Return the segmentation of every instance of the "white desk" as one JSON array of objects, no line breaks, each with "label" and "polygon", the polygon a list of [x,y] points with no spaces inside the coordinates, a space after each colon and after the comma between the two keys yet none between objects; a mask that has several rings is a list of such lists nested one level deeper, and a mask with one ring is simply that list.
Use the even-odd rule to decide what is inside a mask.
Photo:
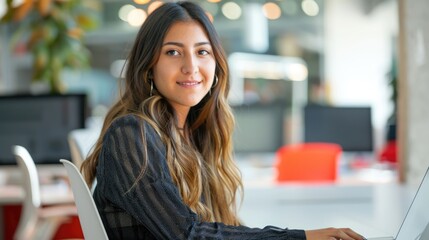
[{"label": "white desk", "polygon": [[337,182],[312,184],[304,183],[292,183],[280,184],[275,182],[275,170],[265,164],[255,164],[254,161],[239,161],[239,166],[243,174],[244,190],[244,200],[239,215],[245,225],[253,227],[261,227],[269,225],[299,229],[315,229],[329,227],[349,227],[362,234],[366,237],[395,236],[399,228],[417,189],[417,186],[407,186],[396,183],[394,174],[379,170],[369,169],[341,175]]}]

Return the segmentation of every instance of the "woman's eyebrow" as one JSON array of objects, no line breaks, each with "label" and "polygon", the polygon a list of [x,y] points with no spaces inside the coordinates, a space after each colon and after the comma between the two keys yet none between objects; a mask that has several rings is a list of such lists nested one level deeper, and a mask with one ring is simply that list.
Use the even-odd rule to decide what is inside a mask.
[{"label": "woman's eyebrow", "polygon": [[[166,42],[162,45],[164,46],[168,45],[172,45],[180,47],[184,47],[184,44],[179,42]],[[210,45],[210,42],[197,42],[199,43],[195,43],[194,46]]]}]

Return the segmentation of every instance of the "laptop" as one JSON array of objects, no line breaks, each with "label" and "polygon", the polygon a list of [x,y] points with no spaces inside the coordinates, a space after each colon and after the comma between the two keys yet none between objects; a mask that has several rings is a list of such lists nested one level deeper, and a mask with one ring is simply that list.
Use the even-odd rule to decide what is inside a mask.
[{"label": "laptop", "polygon": [[429,179],[429,169],[428,167],[421,183],[404,219],[398,232],[396,237],[386,237],[370,238],[367,240],[429,240]]}]

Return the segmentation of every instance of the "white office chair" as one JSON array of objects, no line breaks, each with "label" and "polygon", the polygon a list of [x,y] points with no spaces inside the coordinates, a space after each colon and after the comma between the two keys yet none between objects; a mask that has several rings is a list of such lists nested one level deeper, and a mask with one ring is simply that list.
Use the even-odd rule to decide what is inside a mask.
[{"label": "white office chair", "polygon": [[78,214],[85,240],[86,239],[108,240],[108,237],[96,206],[91,193],[81,174],[76,166],[71,162],[62,158],[60,161],[65,166],[70,182],[74,197],[78,210]]},{"label": "white office chair", "polygon": [[22,173],[23,187],[25,191],[25,196],[22,211],[16,232],[14,234],[14,240],[28,240],[32,239],[43,240],[48,240],[52,239],[59,226],[66,221],[70,220],[70,216],[77,216],[77,210],[75,205],[54,205],[46,207],[41,207],[41,199],[39,179],[36,166],[30,154],[24,147],[16,145],[12,147],[12,151],[17,161],[19,168]]}]

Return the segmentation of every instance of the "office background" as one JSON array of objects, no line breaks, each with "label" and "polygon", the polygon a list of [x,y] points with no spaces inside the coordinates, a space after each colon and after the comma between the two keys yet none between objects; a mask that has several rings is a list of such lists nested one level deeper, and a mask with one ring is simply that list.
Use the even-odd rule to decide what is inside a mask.
[{"label": "office background", "polygon": [[[386,120],[393,109],[389,97],[390,92],[386,75],[390,71],[392,58],[395,53],[395,40],[397,36],[397,26],[396,1],[346,1],[306,1],[309,9],[302,8],[302,1],[284,0],[277,5],[284,11],[278,19],[268,20],[264,17],[258,18],[259,22],[254,23],[250,20],[258,15],[252,12],[255,7],[261,8],[264,1],[231,1],[241,8],[241,14],[235,20],[233,16],[225,16],[221,11],[227,1],[212,3],[205,1],[199,1],[214,17],[214,22],[228,54],[236,52],[249,52],[302,58],[308,66],[308,97],[310,101],[338,105],[368,105],[372,106],[377,149],[381,148]],[[93,104],[110,105],[112,93],[116,90],[116,77],[111,74],[115,62],[124,58],[138,28],[120,20],[118,13],[124,5],[132,4],[132,1],[110,1],[94,1],[100,10],[101,24],[95,31],[90,31],[85,38],[85,42],[92,54],[91,71],[65,73],[63,79],[70,91],[90,90],[90,99]],[[8,43],[13,27],[2,27],[2,68],[0,72],[0,88],[1,92],[25,91],[28,87],[31,76],[31,61],[28,55],[15,52],[8,53]],[[133,3],[135,7],[147,9],[148,4],[141,5]],[[290,92],[285,91],[284,95],[289,98]]]},{"label": "office background", "polygon": [[[241,15],[227,15],[223,13],[226,0],[216,3],[200,1],[214,17],[214,22],[228,54],[235,52],[247,52],[300,58],[304,60],[308,69],[307,82],[307,98],[308,102],[346,106],[370,105],[372,109],[372,121],[374,132],[374,151],[379,151],[384,144],[386,132],[386,123],[393,110],[393,105],[390,99],[391,90],[388,84],[389,73],[392,69],[392,62],[397,58],[399,77],[399,147],[404,179],[405,173],[415,181],[422,176],[422,166],[427,165],[427,149],[423,146],[427,139],[427,109],[424,105],[427,86],[425,67],[427,56],[426,40],[428,35],[423,16],[427,7],[423,1],[367,0],[355,0],[341,1],[327,0],[309,1],[286,0],[277,3],[283,14],[278,18],[267,20],[262,24],[251,25],[253,8],[269,1],[230,1],[232,8],[240,7]],[[118,12],[123,5],[130,4],[137,8],[147,9],[147,5],[140,5],[131,1],[87,1],[100,10],[101,25],[85,37],[85,43],[92,53],[91,71],[64,71],[63,80],[70,92],[88,91],[93,115],[101,115],[110,104],[117,90],[117,71],[115,74],[115,61],[123,59],[137,29],[126,22],[119,19]],[[0,92],[5,94],[29,90],[31,74],[31,58],[28,54],[9,49],[9,41],[14,27],[2,25],[0,29]],[[258,29],[266,34],[260,34],[262,39],[257,40],[252,29]]]},{"label": "office background", "polygon": [[[213,12],[215,25],[218,30],[228,54],[242,52],[300,58],[305,61],[307,69],[305,100],[309,103],[343,106],[370,106],[372,110],[372,123],[374,130],[374,153],[382,148],[386,134],[386,125],[394,107],[390,99],[391,90],[388,84],[393,59],[397,59],[398,80],[398,134],[400,180],[414,184],[418,183],[429,163],[429,150],[426,146],[429,141],[429,110],[427,106],[429,86],[428,46],[429,30],[426,18],[429,6],[426,0],[327,0],[305,1],[291,0],[277,1],[282,10],[280,19],[267,21],[268,27],[264,40],[255,45],[245,21],[251,21],[246,16],[253,7],[244,7],[245,3],[260,4],[271,1],[228,1],[222,0]],[[92,69],[88,71],[65,71],[63,80],[70,92],[88,91],[89,101],[94,116],[102,116],[117,91],[117,76],[115,61],[123,59],[137,29],[118,19],[118,11],[125,3],[140,7],[131,1],[102,0],[92,1],[100,10],[101,26],[87,34],[85,42],[92,54]],[[13,27],[0,25],[0,94],[7,94],[27,91],[30,85],[31,71],[31,57],[27,54],[21,54],[9,49],[9,42]],[[267,208],[265,200],[256,198],[265,195],[267,189],[259,186],[266,182],[268,168],[260,168],[256,171],[245,171],[246,189],[250,191],[250,201],[245,202],[243,215],[251,225],[260,226],[268,217],[274,224],[300,227],[304,226],[317,227],[332,209],[318,202],[311,207],[324,207],[318,214],[320,221],[309,222],[304,218],[291,223],[281,216],[274,219],[270,216],[254,218],[255,203],[260,214],[276,211]],[[346,200],[335,195],[327,200],[336,200],[339,206],[350,208],[350,201],[360,209],[372,209],[379,214],[371,194],[372,186],[354,186],[350,188],[334,185],[336,194],[352,192],[357,194]],[[402,197],[406,198],[400,210],[394,212],[395,220],[387,224],[389,234],[394,232],[408,206],[410,194],[393,190],[393,203]],[[320,197],[324,195],[308,195],[298,201],[291,194],[281,201],[289,203],[283,205],[292,217],[297,208],[307,209],[312,197]],[[223,15],[221,6],[227,2],[232,2],[243,8],[240,16],[235,21]],[[381,202],[383,214],[377,215],[373,227],[385,226],[386,213],[392,210]],[[330,219],[332,224],[355,224],[355,212],[347,218]],[[264,96],[263,79],[249,80],[260,87],[258,97]],[[300,186],[301,190],[311,192],[320,186]],[[303,12],[302,2],[310,3],[311,12]],[[358,215],[359,221],[366,222],[369,216],[361,210],[362,215]],[[290,81],[285,81],[279,87],[291,91]],[[356,229],[369,232],[367,222]],[[288,95],[283,101],[291,106],[293,99]],[[287,191],[297,193],[293,185]],[[278,201],[273,194],[271,201]],[[215,3],[207,3],[209,9]],[[314,1],[318,6],[315,12]]]}]

